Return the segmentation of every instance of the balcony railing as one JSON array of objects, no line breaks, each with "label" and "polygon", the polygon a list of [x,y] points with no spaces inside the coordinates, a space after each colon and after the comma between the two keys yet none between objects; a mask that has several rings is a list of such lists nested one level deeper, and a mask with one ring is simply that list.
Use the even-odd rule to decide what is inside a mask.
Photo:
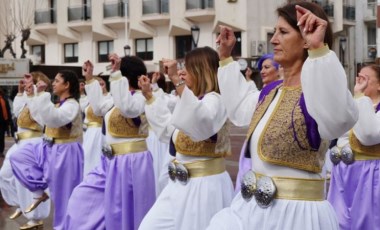
[{"label": "balcony railing", "polygon": [[343,5],[343,18],[345,19],[354,21],[356,17],[356,13],[355,6],[347,5]]},{"label": "balcony railing", "polygon": [[329,18],[330,17],[334,17],[334,5],[333,3],[329,3],[322,6],[322,7]]},{"label": "balcony railing", "polygon": [[68,21],[84,20],[88,20],[91,19],[91,5],[83,5],[79,6],[72,6],[68,8]]},{"label": "balcony railing", "polygon": [[56,11],[54,8],[50,8],[52,9],[42,10],[35,11],[35,16],[34,21],[35,19],[35,24],[52,23],[50,24],[56,23]]},{"label": "balcony railing", "polygon": [[213,9],[214,7],[214,0],[186,0],[186,10],[201,9],[209,9],[209,8]]},{"label": "balcony railing", "polygon": [[117,1],[119,2],[108,3],[104,3],[103,12],[103,14],[104,18],[115,17],[121,17],[128,16],[128,2],[123,2]]},{"label": "balcony railing", "polygon": [[143,14],[160,14],[169,13],[169,0],[144,0],[143,3]]},{"label": "balcony railing", "polygon": [[377,3],[375,2],[371,2],[367,4],[367,9],[365,17],[367,18],[371,18],[376,19],[376,17]]}]

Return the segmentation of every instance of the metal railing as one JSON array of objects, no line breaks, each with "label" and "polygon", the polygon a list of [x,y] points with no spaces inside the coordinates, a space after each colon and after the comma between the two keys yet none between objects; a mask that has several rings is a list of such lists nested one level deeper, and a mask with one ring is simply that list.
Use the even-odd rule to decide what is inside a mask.
[{"label": "metal railing", "polygon": [[169,13],[169,0],[146,0],[148,1],[143,1],[143,14],[160,14]]},{"label": "metal railing", "polygon": [[343,5],[343,18],[345,19],[354,21],[356,17],[356,11],[355,6],[349,5]]},{"label": "metal railing", "polygon": [[41,10],[35,11],[34,19],[35,23],[35,24],[52,23],[56,23],[56,9],[52,8],[45,10]]},{"label": "metal railing", "polygon": [[121,17],[128,16],[128,2],[122,1],[117,1],[119,2],[108,3],[104,3],[103,8],[103,16],[104,18],[115,17]]},{"label": "metal railing", "polygon": [[91,5],[82,5],[80,6],[72,6],[68,7],[68,21],[72,21],[81,20],[83,21],[91,19]]},{"label": "metal railing", "polygon": [[186,10],[201,9],[213,9],[214,7],[214,0],[186,0]]},{"label": "metal railing", "polygon": [[374,20],[377,16],[376,17],[377,12],[376,14],[377,8],[377,3],[375,2],[371,2],[367,4],[367,10],[365,14],[365,17],[368,18],[374,18]]}]

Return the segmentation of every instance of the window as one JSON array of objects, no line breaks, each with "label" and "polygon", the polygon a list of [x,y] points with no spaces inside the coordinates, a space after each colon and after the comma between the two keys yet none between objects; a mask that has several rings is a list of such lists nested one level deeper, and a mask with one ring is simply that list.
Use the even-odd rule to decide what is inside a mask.
[{"label": "window", "polygon": [[100,41],[102,42],[98,42],[98,62],[108,62],[108,55],[113,52],[113,41]]},{"label": "window", "polygon": [[35,45],[31,47],[32,52],[31,53],[34,57],[36,65],[37,64],[44,64],[45,62],[45,45]]},{"label": "window", "polygon": [[74,63],[78,62],[78,43],[70,43],[68,44],[64,44],[64,62],[67,63]]},{"label": "window", "polygon": [[144,60],[153,60],[153,40],[152,38],[149,38],[145,39],[136,39],[136,56],[137,56]]},{"label": "window", "polygon": [[236,42],[234,47],[232,51],[232,56],[235,57],[240,57],[242,55],[241,50],[242,52],[241,47],[241,43],[242,41],[241,36],[241,32],[234,32],[236,38]]},{"label": "window", "polygon": [[185,57],[185,56],[192,48],[192,39],[191,35],[187,35],[189,36],[178,36],[174,39],[176,39],[176,57],[177,59],[181,59]]}]

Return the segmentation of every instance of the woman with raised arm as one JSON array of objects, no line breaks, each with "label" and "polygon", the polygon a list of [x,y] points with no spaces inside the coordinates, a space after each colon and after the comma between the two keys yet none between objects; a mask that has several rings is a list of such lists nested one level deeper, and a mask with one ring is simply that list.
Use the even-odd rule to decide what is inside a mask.
[{"label": "woman with raised arm", "polygon": [[153,130],[160,139],[170,144],[170,154],[176,158],[169,165],[169,176],[171,180],[158,197],[156,202],[144,219],[139,230],[158,229],[186,230],[191,229],[205,229],[213,215],[223,208],[228,206],[232,198],[233,190],[232,182],[228,173],[225,169],[225,161],[224,157],[230,153],[229,131],[227,125],[227,116],[225,108],[221,100],[217,81],[218,53],[209,47],[193,49],[185,57],[186,66],[181,75],[177,75],[177,62],[173,60],[164,60],[164,65],[168,70],[168,75],[173,83],[180,98],[174,109],[173,113],[171,113],[162,97],[157,97],[153,95],[148,78],[144,76],[140,78],[139,82],[147,102],[145,109],[148,120]]},{"label": "woman with raised arm", "polygon": [[45,202],[29,213],[24,212],[33,201],[33,193],[20,184],[13,173],[9,158],[20,148],[28,143],[38,143],[42,142],[43,129],[44,125],[40,119],[31,115],[30,110],[27,105],[28,98],[25,91],[25,83],[32,81],[34,85],[40,80],[45,82],[49,86],[44,90],[49,93],[50,87],[50,81],[48,77],[41,72],[32,72],[29,74],[25,74],[23,79],[19,81],[18,92],[13,102],[14,113],[17,118],[17,131],[15,134],[15,143],[7,152],[6,157],[0,170],[0,188],[3,199],[10,205],[17,207],[14,213],[8,218],[15,219],[23,215],[27,218],[28,222],[20,227],[20,229],[35,229],[43,226],[43,219],[47,218],[50,212],[50,201]]},{"label": "woman with raised arm", "polygon": [[330,188],[329,190],[328,199],[337,213],[340,227],[341,230],[352,229],[367,229],[380,230],[380,170],[379,172],[380,164],[380,69],[379,65],[371,64],[362,68],[356,78],[356,83],[354,88],[354,92],[359,111],[359,117],[358,121],[353,128],[342,137],[338,139],[337,146],[330,151],[332,161],[336,165],[332,167]]},{"label": "woman with raised arm", "polygon": [[83,150],[79,140],[82,135],[82,123],[79,102],[79,86],[78,77],[73,71],[65,70],[61,70],[55,77],[53,84],[53,92],[59,99],[59,103],[54,105],[51,101],[51,97],[50,93],[44,92],[47,86],[46,82],[40,81],[36,84],[37,93],[34,92],[34,88],[33,81],[26,86],[27,95],[32,97],[27,103],[30,113],[34,117],[38,118],[46,125],[44,141],[39,143],[29,143],[25,145],[12,155],[10,159],[13,171],[15,175],[23,185],[33,192],[35,201],[24,212],[32,211],[49,198],[44,189],[49,188],[52,200],[54,204],[54,220],[53,227],[58,230],[62,228],[63,221],[66,211],[68,200],[74,188],[82,181],[83,169]]},{"label": "woman with raised arm", "polygon": [[[84,126],[86,127],[86,131],[84,132],[82,145],[84,150],[84,175],[86,175],[99,164],[101,158],[102,152],[102,148],[104,144],[105,140],[104,135],[102,132],[103,121],[103,117],[100,111],[94,111],[93,106],[89,103],[84,109]],[[98,81],[101,88],[102,94],[106,101],[112,99],[111,95],[108,93],[105,82],[102,78],[98,77],[93,78]],[[92,96],[86,96],[87,98]]]},{"label": "woman with raised arm", "polygon": [[111,100],[103,96],[100,83],[93,78],[92,71],[93,67],[91,62],[87,62],[84,75],[86,79],[86,84],[85,88],[88,96],[89,102],[95,113],[104,116],[106,146],[104,146],[100,164],[87,174],[82,183],[76,188],[71,196],[65,221],[65,229],[75,230],[80,229],[103,229],[136,230],[144,217],[155,201],[155,187],[152,158],[151,153],[147,150],[146,139],[148,132],[148,125],[144,113],[145,99],[138,89],[138,76],[146,74],[146,67],[142,60],[135,56],[127,56],[120,58],[115,54],[111,54],[109,58],[112,64],[112,72],[110,76],[110,91],[112,96]]},{"label": "woman with raised arm", "polygon": [[358,117],[358,111],[348,87],[344,70],[335,53],[329,50],[332,44],[332,31],[326,15],[321,7],[316,4],[308,2],[287,3],[277,9],[278,17],[271,43],[274,47],[274,60],[282,66],[284,71],[284,80],[267,85],[259,94],[250,92],[245,80],[239,70],[239,65],[231,59],[231,52],[236,40],[231,28],[223,27],[217,41],[220,45],[219,52],[221,63],[218,73],[218,78],[222,97],[229,117],[234,124],[243,126],[250,124],[247,137],[246,154],[252,161],[252,168],[243,176],[241,189],[232,202],[231,207],[224,209],[212,218],[209,229],[339,229],[335,212],[324,196],[324,179],[321,172],[327,147],[327,141],[342,135],[354,125]]}]

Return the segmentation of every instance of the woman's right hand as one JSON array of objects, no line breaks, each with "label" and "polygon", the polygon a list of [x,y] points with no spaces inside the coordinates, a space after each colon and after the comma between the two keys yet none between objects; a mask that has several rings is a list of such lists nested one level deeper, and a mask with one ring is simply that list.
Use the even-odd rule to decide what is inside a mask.
[{"label": "woman's right hand", "polygon": [[218,52],[220,60],[223,60],[231,56],[233,48],[234,48],[236,42],[236,38],[233,31],[230,27],[224,26],[219,26],[220,30],[220,33],[218,37],[217,38],[216,42],[219,47],[218,48]]},{"label": "woman's right hand", "polygon": [[362,74],[358,74],[358,75],[355,80],[356,80],[354,88],[354,93],[355,95],[363,93],[366,88],[367,88],[369,81],[369,76],[367,75]]},{"label": "woman's right hand", "polygon": [[25,82],[23,79],[19,81],[18,88],[18,93],[19,93],[23,94],[25,89]]},{"label": "woman's right hand", "polygon": [[88,60],[82,65],[82,74],[85,78],[87,82],[88,81],[92,79],[93,77],[93,67],[94,69],[92,62]]},{"label": "woman's right hand", "polygon": [[173,84],[177,84],[180,80],[179,75],[178,77],[177,62],[176,60],[167,59],[163,59],[162,61],[165,69],[167,70],[168,77],[169,77]]}]

